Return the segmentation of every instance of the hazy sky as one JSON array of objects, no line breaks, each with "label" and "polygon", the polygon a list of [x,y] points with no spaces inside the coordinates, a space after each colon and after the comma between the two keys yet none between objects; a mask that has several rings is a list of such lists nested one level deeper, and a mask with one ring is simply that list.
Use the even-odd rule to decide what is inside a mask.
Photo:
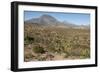
[{"label": "hazy sky", "polygon": [[24,11],[24,20],[28,20],[34,18],[39,18],[41,15],[45,14],[50,15],[57,19],[58,20],[63,22],[64,21],[72,23],[79,25],[86,25],[90,24],[90,14],[78,13],[67,13],[53,12],[43,12],[29,11]]}]

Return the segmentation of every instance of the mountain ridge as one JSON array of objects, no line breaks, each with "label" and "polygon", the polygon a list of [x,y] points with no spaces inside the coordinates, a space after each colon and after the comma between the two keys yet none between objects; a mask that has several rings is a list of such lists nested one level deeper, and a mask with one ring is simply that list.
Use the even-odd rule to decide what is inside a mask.
[{"label": "mountain ridge", "polygon": [[[59,26],[69,28],[69,27],[72,28],[90,28],[88,26],[84,25],[77,25],[66,21],[64,22],[59,21],[54,17],[50,15],[45,14],[43,15],[39,16],[41,17],[35,18],[34,18],[24,21],[25,24],[30,24],[37,25],[35,24],[42,26],[57,26],[55,27]],[[90,25],[89,24],[89,26],[90,26]]]}]

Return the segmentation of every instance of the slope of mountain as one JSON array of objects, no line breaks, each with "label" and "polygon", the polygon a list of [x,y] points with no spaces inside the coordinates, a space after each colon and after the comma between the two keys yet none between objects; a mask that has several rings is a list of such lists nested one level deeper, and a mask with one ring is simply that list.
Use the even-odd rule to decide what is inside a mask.
[{"label": "slope of mountain", "polygon": [[49,15],[43,15],[38,18],[33,18],[29,20],[25,21],[25,23],[26,23],[30,24],[28,23],[32,24],[37,23],[35,24],[46,25],[51,26],[52,25],[53,26],[61,22],[58,21],[58,20],[53,17]]},{"label": "slope of mountain", "polygon": [[31,24],[35,25],[48,26],[54,26],[58,27],[56,26],[68,28],[70,27],[71,28],[86,28],[88,26],[83,25],[85,26],[81,25],[76,25],[72,23],[66,21],[62,22],[57,20],[57,19],[52,16],[48,15],[44,14],[46,15],[43,15],[38,18],[33,18],[25,21],[25,24]]}]

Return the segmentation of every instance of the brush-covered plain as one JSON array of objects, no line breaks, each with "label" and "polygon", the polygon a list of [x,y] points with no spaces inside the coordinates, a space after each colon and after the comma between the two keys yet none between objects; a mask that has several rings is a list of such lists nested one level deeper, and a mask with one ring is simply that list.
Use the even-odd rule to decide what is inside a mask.
[{"label": "brush-covered plain", "polygon": [[82,59],[86,59],[90,58],[90,29],[75,28],[71,28],[57,27],[52,27],[46,26],[46,27],[30,24],[25,24],[24,29],[24,60],[25,62],[36,61],[44,61],[65,60],[69,60]]}]

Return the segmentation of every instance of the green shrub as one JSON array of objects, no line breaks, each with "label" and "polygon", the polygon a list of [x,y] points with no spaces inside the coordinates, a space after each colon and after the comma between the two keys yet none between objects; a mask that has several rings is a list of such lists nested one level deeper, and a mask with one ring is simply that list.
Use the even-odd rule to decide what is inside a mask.
[{"label": "green shrub", "polygon": [[25,58],[28,59],[33,57],[31,53],[27,53],[29,54],[25,54]]},{"label": "green shrub", "polygon": [[30,44],[34,42],[34,38],[30,36],[27,36],[23,39],[25,40],[25,44]]},{"label": "green shrub", "polygon": [[81,55],[85,57],[83,58],[89,58],[90,56],[90,50],[89,49],[85,49],[83,50]]},{"label": "green shrub", "polygon": [[43,47],[42,47],[38,45],[34,47],[33,46],[33,51],[36,53],[44,53],[45,52]]}]

